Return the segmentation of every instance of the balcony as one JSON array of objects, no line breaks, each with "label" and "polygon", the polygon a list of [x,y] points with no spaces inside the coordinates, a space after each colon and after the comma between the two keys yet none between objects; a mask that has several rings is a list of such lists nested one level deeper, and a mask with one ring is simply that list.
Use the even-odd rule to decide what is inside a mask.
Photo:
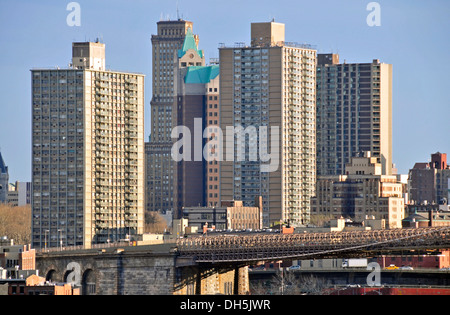
[{"label": "balcony", "polygon": [[125,105],[125,110],[130,111],[137,111],[137,110],[136,106],[129,106],[132,105],[137,105],[137,100],[128,98],[125,98],[125,104],[129,104],[126,106]]},{"label": "balcony", "polygon": [[96,192],[99,193],[109,193],[110,191],[110,189],[106,187],[100,186],[96,186]]},{"label": "balcony", "polygon": [[127,138],[131,138],[136,139],[138,138],[138,133],[136,132],[127,132],[126,135]]},{"label": "balcony", "polygon": [[109,210],[105,209],[103,209],[98,207],[95,209],[95,213],[98,214],[108,214],[109,212]]},{"label": "balcony", "polygon": [[109,83],[98,81],[96,83],[96,87],[101,88],[109,88]]},{"label": "balcony", "polygon": [[125,79],[125,82],[129,84],[137,84],[137,79],[135,78],[127,78],[129,79]]},{"label": "balcony", "polygon": [[126,207],[137,207],[138,205],[137,201],[126,201],[125,204]]},{"label": "balcony", "polygon": [[[109,106],[105,104],[97,103],[96,106],[97,109],[109,110],[110,108]],[[98,99],[97,102],[99,102]]]},{"label": "balcony", "polygon": [[[99,207],[111,207],[112,205],[112,203],[111,202],[103,201],[98,201],[97,199],[96,204],[96,206]],[[108,213],[109,211],[105,209],[101,209],[100,213]]]},{"label": "balcony", "polygon": [[109,228],[109,224],[106,222],[100,221],[96,221],[96,227],[99,228],[105,229]]}]

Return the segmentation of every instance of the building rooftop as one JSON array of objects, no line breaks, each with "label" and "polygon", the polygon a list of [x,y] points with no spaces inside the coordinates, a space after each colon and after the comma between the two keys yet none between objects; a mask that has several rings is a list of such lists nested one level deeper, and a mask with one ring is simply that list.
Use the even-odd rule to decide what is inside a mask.
[{"label": "building rooftop", "polygon": [[212,80],[213,80],[218,76],[220,71],[220,67],[217,65],[213,65],[211,66],[193,66],[189,67],[187,73],[185,77],[185,83],[188,84],[204,84],[208,83]]},{"label": "building rooftop", "polygon": [[0,153],[0,174],[4,174],[8,173],[8,168],[5,163],[2,156],[1,151]]},{"label": "building rooftop", "polygon": [[428,219],[416,213],[414,213],[403,220],[403,221],[412,222],[422,222],[429,221]]},{"label": "building rooftop", "polygon": [[178,51],[178,58],[182,58],[186,53],[188,50],[192,49],[196,51],[202,59],[203,57],[203,51],[198,49],[196,41],[193,33],[191,28],[188,28],[183,45],[181,50]]}]

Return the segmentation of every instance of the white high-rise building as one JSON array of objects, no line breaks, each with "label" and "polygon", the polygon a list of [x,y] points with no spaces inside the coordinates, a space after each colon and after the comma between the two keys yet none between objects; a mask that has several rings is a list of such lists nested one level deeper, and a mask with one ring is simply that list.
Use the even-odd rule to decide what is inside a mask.
[{"label": "white high-rise building", "polygon": [[101,43],[73,43],[73,65],[67,69],[32,69],[32,108],[33,112],[32,131],[32,182],[33,186],[32,209],[32,243],[35,248],[80,245],[90,246],[95,243],[115,242],[126,238],[130,235],[143,233],[144,217],[144,75],[124,72],[105,70],[105,45]]}]

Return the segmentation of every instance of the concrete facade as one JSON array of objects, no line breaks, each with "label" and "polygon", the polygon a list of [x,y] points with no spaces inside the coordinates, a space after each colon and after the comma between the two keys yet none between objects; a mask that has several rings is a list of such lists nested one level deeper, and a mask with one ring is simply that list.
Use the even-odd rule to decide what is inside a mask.
[{"label": "concrete facade", "polygon": [[370,217],[377,220],[385,220],[388,228],[402,228],[402,221],[405,217],[405,207],[403,195],[403,185],[397,181],[397,176],[381,175],[382,168],[376,157],[371,157],[367,152],[365,157],[356,157],[351,159],[351,163],[347,164],[345,171],[346,175],[334,176],[319,176],[317,183],[317,189],[316,196],[311,199],[312,205],[312,210],[311,215],[329,215],[337,219],[341,217],[348,218],[361,222]]},{"label": "concrete facade", "polygon": [[392,175],[392,65],[375,60],[371,63],[339,63],[339,54],[319,54],[317,69],[317,176],[340,175],[344,174],[345,164],[349,163],[351,158],[364,151],[370,151],[382,166],[382,175]]},{"label": "concrete facade", "polygon": [[[284,24],[270,22],[268,23],[252,23],[252,43],[250,47],[243,45],[220,48],[220,127],[224,131],[229,127],[241,127],[245,129],[245,135],[249,140],[242,145],[236,143],[227,145],[224,149],[225,154],[241,148],[248,151],[248,156],[261,150],[265,143],[260,143],[259,148],[255,145],[262,137],[248,131],[254,128],[267,127],[268,133],[267,138],[271,143],[269,151],[274,155],[278,154],[278,161],[271,160],[271,172],[261,171],[263,166],[270,164],[259,159],[252,161],[247,155],[244,161],[222,161],[220,167],[220,184],[221,200],[242,200],[245,206],[251,206],[256,198],[262,197],[264,227],[280,221],[289,222],[295,225],[308,222],[310,209],[310,197],[314,194],[316,173],[315,160],[315,150],[316,56],[316,50],[310,46],[284,42]],[[277,138],[271,131],[278,127],[280,133]]]},{"label": "concrete facade", "polygon": [[32,146],[32,181],[33,187],[32,210],[32,245],[36,248],[85,245],[112,242],[127,238],[126,235],[143,233],[144,215],[144,75],[104,70],[105,44],[90,43],[73,43],[73,63],[70,69],[32,69]]},{"label": "concrete facade", "polygon": [[440,205],[448,204],[450,187],[450,167],[447,163],[447,154],[438,152],[431,155],[431,161],[427,163],[423,162],[416,163],[413,168],[409,170],[409,184],[410,200],[415,204],[442,204]]},{"label": "concrete facade", "polygon": [[32,188],[31,182],[18,182],[18,181],[14,184],[9,183],[8,200],[8,204],[11,206],[25,206],[31,204],[31,200]]},{"label": "concrete facade", "polygon": [[227,204],[223,202],[222,207],[188,207],[184,208],[183,215],[188,221],[190,227],[196,227],[199,232],[207,225],[208,229],[214,227],[215,230],[222,230],[231,229],[235,230],[250,229],[256,230],[258,229],[262,229],[262,209],[259,207],[244,207],[242,201],[232,201]]}]

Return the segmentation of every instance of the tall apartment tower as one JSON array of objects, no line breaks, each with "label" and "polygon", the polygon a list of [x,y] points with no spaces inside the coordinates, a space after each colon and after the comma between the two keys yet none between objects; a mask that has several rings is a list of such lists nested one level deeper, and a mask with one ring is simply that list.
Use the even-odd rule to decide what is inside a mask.
[{"label": "tall apartment tower", "polygon": [[[173,113],[173,108],[177,101],[177,89],[175,85],[176,69],[178,62],[178,51],[182,50],[188,30],[193,30],[193,23],[179,19],[175,21],[161,21],[157,23],[157,35],[152,35],[152,65],[153,69],[152,86],[153,95],[151,102],[151,134],[149,140],[145,145],[147,186],[146,191],[146,211],[159,211],[174,210],[174,162],[171,157],[171,151],[173,144],[171,134],[176,118]],[[197,45],[199,36],[192,35]]]},{"label": "tall apartment tower", "polygon": [[32,181],[33,187],[32,210],[32,243],[35,248],[82,245],[89,246],[95,243],[115,242],[135,234],[142,234],[144,221],[144,75],[105,70],[105,44],[88,42],[84,43],[73,43],[73,60],[70,69],[32,69],[32,108],[33,112],[32,133]]},{"label": "tall apartment tower", "polygon": [[[258,198],[262,197],[264,226],[281,221],[295,225],[308,222],[310,209],[310,197],[314,196],[316,172],[315,158],[316,130],[315,126],[316,112],[316,51],[311,46],[285,42],[285,24],[270,22],[268,23],[251,23],[251,46],[238,45],[234,47],[224,47],[220,49],[220,111],[221,129],[225,132],[227,127],[244,128],[246,140],[245,147],[249,147],[244,161],[234,160],[221,162],[220,171],[220,182],[221,200],[234,200],[243,201],[244,206],[253,206]],[[270,143],[278,142],[279,160],[276,169],[262,169],[266,163],[260,157],[256,160],[249,158],[256,150],[260,153],[264,142],[260,127],[267,127]],[[232,149],[236,153],[239,145],[237,141],[230,147],[228,143],[224,151]],[[273,128],[278,128],[280,137],[272,136]],[[254,126],[259,134],[250,133]]]},{"label": "tall apartment tower", "polygon": [[317,176],[340,175],[344,174],[346,164],[350,162],[352,157],[361,156],[369,150],[382,166],[382,175],[390,175],[392,171],[392,65],[375,60],[371,63],[339,64],[339,55],[333,54],[319,54],[317,70]]},{"label": "tall apartment tower", "polygon": [[8,199],[9,175],[8,168],[5,163],[1,153],[0,151],[0,204],[3,203],[7,203]]},{"label": "tall apartment tower", "polygon": [[[219,65],[206,65],[204,52],[198,49],[198,44],[190,28],[189,28],[182,47],[178,52],[178,61],[175,68],[175,78],[174,83],[177,93],[176,102],[173,108],[173,114],[175,118],[175,126],[183,127],[183,136],[175,134],[179,138],[174,138],[176,148],[183,158],[181,161],[172,155],[176,163],[174,170],[174,191],[175,218],[182,218],[184,207],[195,207],[218,203],[217,168],[218,162],[215,158],[213,144],[208,142],[207,138],[212,139],[218,131],[218,107]],[[212,154],[206,160],[203,151],[205,145],[211,146],[208,150]],[[210,137],[205,137],[205,132],[209,132],[210,127]],[[190,153],[185,145],[187,140],[189,144]],[[183,149],[179,148],[178,144],[183,144]]]}]

